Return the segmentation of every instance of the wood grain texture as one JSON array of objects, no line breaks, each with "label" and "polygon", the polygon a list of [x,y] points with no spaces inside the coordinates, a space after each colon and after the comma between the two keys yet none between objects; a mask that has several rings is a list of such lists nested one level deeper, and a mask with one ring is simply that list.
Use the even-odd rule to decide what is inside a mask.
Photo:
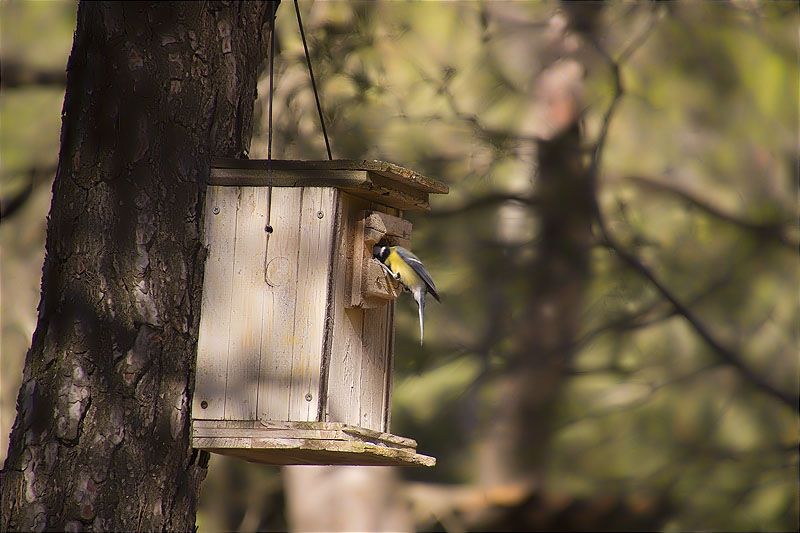
[{"label": "wood grain texture", "polygon": [[[345,309],[354,288],[355,253],[378,278],[383,275],[364,247],[365,216],[373,212],[371,224],[403,237],[410,236],[410,224],[396,217],[400,212],[330,188],[272,188],[271,220],[267,220],[269,188],[259,187],[212,187],[209,193],[209,257],[205,290],[208,303],[204,306],[199,354],[221,354],[199,360],[197,402],[208,401],[207,408],[196,411],[196,418],[239,420],[294,421],[335,421],[380,431],[388,428],[391,387],[393,340],[393,304],[366,309]],[[224,404],[222,413],[210,410]]]},{"label": "wood grain texture", "polygon": [[[367,170],[337,170],[325,171],[273,169],[271,181],[273,187],[360,187],[370,182]],[[268,186],[270,182],[269,171],[244,168],[213,168],[210,177],[210,182],[215,185],[226,186]]]},{"label": "wood grain texture", "polygon": [[338,252],[335,256],[332,291],[334,300],[333,313],[334,324],[331,342],[327,401],[324,420],[334,422],[341,422],[382,431],[386,426],[388,417],[386,413],[388,388],[387,372],[393,346],[391,305],[384,305],[375,309],[349,308],[345,306],[354,298],[354,272],[360,265],[355,255],[365,256],[366,252],[363,247],[364,211],[389,209],[348,194],[340,194],[340,232],[335,242]]},{"label": "wood grain texture", "polygon": [[416,466],[435,466],[435,458],[416,453],[417,441],[387,433],[339,423],[312,422],[261,424],[250,421],[221,421],[201,420],[193,424],[193,444],[198,448],[213,452],[239,457],[252,462],[283,465],[294,464],[338,464]]},{"label": "wood grain texture", "polygon": [[225,410],[225,377],[227,373],[230,319],[234,272],[233,263],[237,213],[238,193],[235,188],[219,187],[209,187],[206,196],[205,244],[209,250],[205,265],[204,284],[197,353],[197,365],[193,411],[195,418],[223,419]]},{"label": "wood grain texture", "polygon": [[327,296],[331,251],[336,210],[334,204],[335,190],[331,188],[306,187],[303,191],[301,212],[299,245],[297,253],[297,301],[294,318],[294,341],[289,406],[290,420],[316,420],[319,403],[320,377],[327,306],[328,300]]},{"label": "wood grain texture", "polygon": [[375,210],[366,210],[357,215],[355,229],[351,244],[352,266],[350,273],[350,300],[346,305],[351,307],[372,308],[385,306],[388,302],[397,298],[402,291],[401,285],[388,277],[378,261],[372,257],[372,247],[380,241],[393,245],[410,247],[412,224],[405,219]]},{"label": "wood grain texture", "polygon": [[263,328],[257,417],[266,419],[289,420],[289,399],[292,370],[292,356],[295,342],[294,333],[294,321],[297,292],[297,255],[300,237],[300,210],[304,190],[300,188],[273,188],[272,193],[272,204],[269,225],[274,229],[268,238],[266,264],[266,275],[269,287],[266,293],[265,311],[263,319]]},{"label": "wood grain texture", "polygon": [[371,201],[376,201],[382,204],[402,209],[429,210],[429,192],[441,193],[447,191],[430,190],[437,187],[424,186],[417,182],[409,181],[402,177],[360,168],[346,169],[273,169],[270,178],[270,172],[262,168],[226,168],[212,168],[209,180],[209,185],[238,187],[249,186],[258,186],[267,187],[271,183],[273,187],[335,187]]},{"label": "wood grain texture", "polygon": [[391,305],[387,304],[381,307],[363,310],[362,339],[361,388],[359,426],[380,431],[383,427],[385,418],[383,409],[386,389],[386,368],[389,358],[387,353],[389,332],[389,312]]},{"label": "wood grain texture", "polygon": [[305,170],[319,171],[342,170],[366,170],[425,192],[447,194],[450,188],[445,184],[420,174],[412,170],[391,163],[374,160],[275,160],[269,162],[265,160],[254,160],[223,158],[214,157],[212,161],[213,168],[212,172],[218,169],[248,169],[266,171],[271,164],[273,171],[278,170],[296,171]]},{"label": "wood grain texture", "polygon": [[265,229],[267,223],[268,189],[261,187],[241,187],[239,191],[239,197],[233,260],[233,271],[234,279],[231,302],[229,347],[227,368],[225,414],[225,419],[244,420],[256,418],[262,338],[262,322],[265,294],[268,288],[264,275],[264,270],[267,236]]}]

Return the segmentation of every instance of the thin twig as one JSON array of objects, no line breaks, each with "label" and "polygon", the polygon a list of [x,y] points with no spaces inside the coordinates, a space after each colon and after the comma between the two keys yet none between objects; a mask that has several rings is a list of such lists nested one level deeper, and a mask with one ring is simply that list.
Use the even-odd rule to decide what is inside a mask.
[{"label": "thin twig", "polygon": [[704,323],[682,302],[635,256],[623,248],[604,228],[604,232],[607,246],[616,252],[618,256],[634,270],[651,283],[657,290],[691,326],[695,331],[721,360],[737,369],[741,375],[757,388],[779,400],[796,412],[800,412],[800,398],[791,395],[776,388],[746,365],[739,353],[722,345],[710,332]]},{"label": "thin twig", "polygon": [[771,238],[784,245],[794,250],[797,244],[790,242],[785,233],[784,229],[786,222],[779,221],[760,223],[746,220],[725,212],[721,209],[677,186],[658,180],[641,176],[629,176],[624,179],[645,187],[672,194],[713,216],[719,219],[730,223],[763,236]]}]

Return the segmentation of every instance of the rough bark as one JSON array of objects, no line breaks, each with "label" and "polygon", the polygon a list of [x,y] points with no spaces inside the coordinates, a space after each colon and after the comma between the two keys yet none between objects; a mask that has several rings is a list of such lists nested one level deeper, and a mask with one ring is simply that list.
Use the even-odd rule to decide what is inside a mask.
[{"label": "rough bark", "polygon": [[1,530],[193,530],[200,483],[205,475],[205,462],[192,451],[190,441],[190,413],[204,252],[201,244],[203,193],[211,155],[238,156],[248,151],[258,68],[266,56],[272,3],[85,3],[79,5],[77,28],[68,67],[58,171],[54,182],[37,327],[27,357],[7,461],[2,472]]}]

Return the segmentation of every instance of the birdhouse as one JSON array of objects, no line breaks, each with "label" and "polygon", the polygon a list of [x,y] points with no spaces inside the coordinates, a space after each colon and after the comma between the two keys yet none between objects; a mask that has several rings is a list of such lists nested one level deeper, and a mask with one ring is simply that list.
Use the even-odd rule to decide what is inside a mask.
[{"label": "birdhouse", "polygon": [[266,161],[214,159],[205,203],[205,242],[208,252],[205,267],[192,415],[193,447],[265,464],[435,465],[435,458],[416,453],[416,441],[389,433],[394,351],[394,301],[401,290],[371,255],[374,243],[409,246],[412,224],[402,218],[406,209],[429,209],[428,194],[448,192],[446,185],[390,163],[375,161]]}]

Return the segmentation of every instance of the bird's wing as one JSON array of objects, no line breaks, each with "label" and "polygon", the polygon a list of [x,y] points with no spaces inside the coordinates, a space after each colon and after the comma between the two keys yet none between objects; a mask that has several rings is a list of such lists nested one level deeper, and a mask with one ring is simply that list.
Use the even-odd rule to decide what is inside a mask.
[{"label": "bird's wing", "polygon": [[404,248],[397,246],[396,251],[400,256],[417,274],[424,282],[427,285],[428,291],[437,301],[441,301],[438,294],[434,283],[430,275],[420,260],[412,253]]}]

